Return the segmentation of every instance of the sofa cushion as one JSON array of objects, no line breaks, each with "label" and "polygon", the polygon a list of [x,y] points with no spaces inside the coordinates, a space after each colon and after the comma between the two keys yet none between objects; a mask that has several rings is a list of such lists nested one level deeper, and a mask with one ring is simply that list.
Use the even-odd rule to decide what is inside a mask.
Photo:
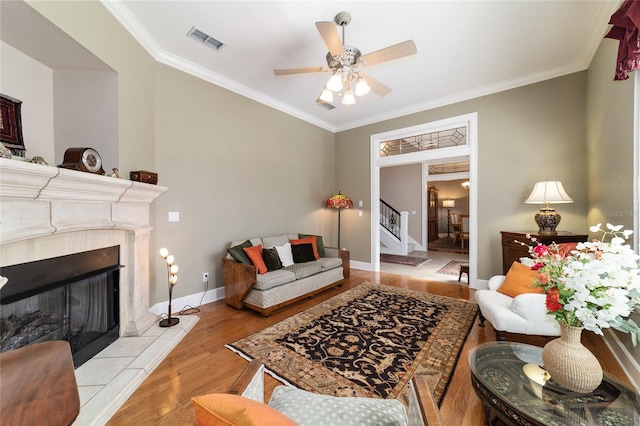
[{"label": "sofa cushion", "polygon": [[321,266],[323,270],[326,270],[333,269],[344,265],[341,258],[330,258],[322,257],[317,261]]},{"label": "sofa cushion", "polygon": [[325,257],[325,252],[323,240],[323,237],[318,235],[308,234],[298,234],[298,238],[302,239],[305,238],[311,237],[315,237],[316,241],[316,246],[319,257]]},{"label": "sofa cushion", "polygon": [[404,406],[397,399],[387,399],[356,397],[337,397],[328,395],[316,394],[289,386],[277,386],[274,390],[268,405],[301,425],[328,425],[355,426],[378,425],[399,426],[408,424],[408,418]]},{"label": "sofa cushion", "polygon": [[291,245],[288,241],[287,243],[280,246],[276,246],[275,248],[277,251],[283,267],[289,266],[294,264],[293,256],[292,255]]},{"label": "sofa cushion", "polygon": [[312,261],[310,262],[300,263],[296,263],[287,267],[282,268],[295,274],[295,279],[298,280],[322,272],[321,264],[317,261]]},{"label": "sofa cushion", "polygon": [[263,237],[261,240],[263,246],[269,248],[277,246],[281,246],[289,242],[289,239],[287,235],[277,235],[279,236],[275,236]]},{"label": "sofa cushion", "polygon": [[280,260],[277,250],[274,248],[263,248],[262,253],[262,257],[265,264],[269,272],[270,271],[274,271],[282,268],[283,266]]},{"label": "sofa cushion", "polygon": [[268,270],[262,257],[262,245],[253,246],[248,248],[243,248],[243,249],[249,258],[252,264],[256,267],[259,274],[263,274],[269,271]]},{"label": "sofa cushion", "polygon": [[314,260],[316,260],[320,258],[317,248],[317,240],[314,235],[311,237],[291,240],[290,242],[292,246],[307,244],[311,244],[313,249]]},{"label": "sofa cushion", "polygon": [[251,241],[247,240],[240,244],[229,247],[227,251],[232,257],[234,259],[239,262],[250,265],[251,263],[248,257],[243,249],[246,248],[252,247]]},{"label": "sofa cushion", "polygon": [[292,252],[294,263],[303,263],[317,260],[313,252],[313,248],[312,244],[304,244],[292,245]]},{"label": "sofa cushion", "polygon": [[537,276],[538,272],[525,265],[518,262],[513,262],[502,284],[497,290],[499,292],[507,295],[511,297],[515,297],[524,293],[542,293],[544,292],[543,288],[534,286],[534,278]]},{"label": "sofa cushion", "polygon": [[277,426],[282,425],[296,425],[296,423],[283,414],[265,404],[246,398],[237,395],[216,393],[192,398],[192,403],[194,407],[196,420],[198,426],[209,426],[244,425],[248,426],[269,425]]},{"label": "sofa cushion", "polygon": [[286,269],[279,269],[279,270],[267,272],[267,273],[257,276],[257,282],[252,289],[264,291],[276,287],[292,282],[296,280],[296,276],[294,272]]}]

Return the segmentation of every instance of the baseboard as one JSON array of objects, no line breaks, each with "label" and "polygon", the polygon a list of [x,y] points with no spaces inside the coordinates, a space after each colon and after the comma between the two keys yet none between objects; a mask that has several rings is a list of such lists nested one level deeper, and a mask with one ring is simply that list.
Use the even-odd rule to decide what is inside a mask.
[{"label": "baseboard", "polygon": [[637,391],[640,391],[640,365],[627,350],[614,332],[608,329],[609,330],[605,330],[604,340],[614,356]]},{"label": "baseboard", "polygon": [[357,261],[351,260],[350,263],[350,267],[354,269],[357,269],[367,271],[372,271],[372,264],[370,263]]},{"label": "baseboard", "polygon": [[[212,289],[172,300],[172,315],[180,311],[184,308],[190,306],[194,308],[213,302],[224,299],[225,295],[224,286]],[[157,315],[166,315],[168,310],[168,300],[153,305],[149,310]]]}]

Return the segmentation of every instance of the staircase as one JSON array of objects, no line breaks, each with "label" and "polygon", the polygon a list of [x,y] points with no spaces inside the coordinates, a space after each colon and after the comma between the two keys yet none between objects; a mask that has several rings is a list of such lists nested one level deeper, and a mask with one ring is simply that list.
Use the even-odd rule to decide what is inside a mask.
[{"label": "staircase", "polygon": [[404,211],[400,212],[381,199],[380,202],[380,253],[406,255],[415,249],[416,242],[408,236],[408,212]]}]

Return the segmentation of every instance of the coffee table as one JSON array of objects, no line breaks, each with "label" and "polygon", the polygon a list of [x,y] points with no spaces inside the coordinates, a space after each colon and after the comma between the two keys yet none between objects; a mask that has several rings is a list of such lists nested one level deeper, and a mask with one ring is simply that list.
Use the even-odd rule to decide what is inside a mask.
[{"label": "coffee table", "polygon": [[640,425],[640,395],[606,375],[599,387],[590,394],[581,394],[570,391],[558,385],[551,379],[542,386],[531,379],[524,373],[523,367],[528,364],[542,366],[542,348],[525,344],[510,342],[492,342],[482,344],[472,349],[469,355],[472,385],[482,402],[485,415],[485,425],[494,424],[496,418],[509,425]]}]

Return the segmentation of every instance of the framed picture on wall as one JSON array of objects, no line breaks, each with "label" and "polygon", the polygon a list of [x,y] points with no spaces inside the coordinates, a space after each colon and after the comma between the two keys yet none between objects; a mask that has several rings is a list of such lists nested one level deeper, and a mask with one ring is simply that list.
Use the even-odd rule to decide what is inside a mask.
[{"label": "framed picture on wall", "polygon": [[26,150],[23,139],[21,117],[21,101],[0,93],[0,142],[7,148],[11,150],[12,155],[24,157]]}]

